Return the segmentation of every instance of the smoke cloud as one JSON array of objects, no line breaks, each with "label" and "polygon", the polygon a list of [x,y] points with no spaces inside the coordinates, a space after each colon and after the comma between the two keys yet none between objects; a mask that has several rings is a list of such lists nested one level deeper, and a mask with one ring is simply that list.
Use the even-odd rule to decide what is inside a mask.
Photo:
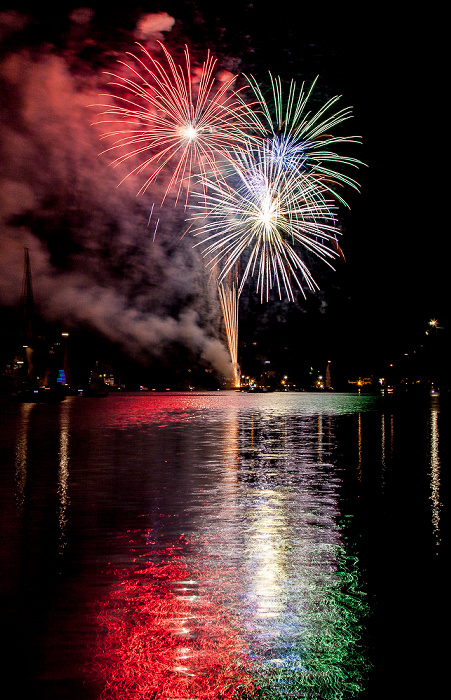
[{"label": "smoke cloud", "polygon": [[167,32],[171,30],[174,24],[175,20],[165,12],[156,14],[151,13],[146,15],[138,21],[136,31],[136,35],[139,40],[154,38],[163,39],[162,32]]},{"label": "smoke cloud", "polygon": [[[169,200],[160,208],[163,182],[138,198],[136,193],[142,183],[129,179],[117,187],[125,172],[109,168],[110,156],[98,154],[102,150],[94,105],[107,81],[97,60],[103,48],[90,32],[92,10],[73,12],[63,47],[27,43],[27,18],[13,12],[0,14],[0,35],[4,40],[0,63],[0,82],[3,95],[9,95],[1,113],[0,194],[0,302],[4,305],[17,304],[21,292],[24,247],[29,247],[35,298],[44,319],[91,327],[135,357],[161,356],[167,347],[176,342],[224,375],[231,375],[230,357],[221,336],[221,313],[215,285],[211,283],[199,252],[185,231],[182,207],[175,208]],[[154,39],[171,30],[175,20],[163,13],[143,16],[130,36],[130,50],[136,37]],[[88,45],[96,61],[86,59]],[[158,231],[153,241],[158,218]]]}]

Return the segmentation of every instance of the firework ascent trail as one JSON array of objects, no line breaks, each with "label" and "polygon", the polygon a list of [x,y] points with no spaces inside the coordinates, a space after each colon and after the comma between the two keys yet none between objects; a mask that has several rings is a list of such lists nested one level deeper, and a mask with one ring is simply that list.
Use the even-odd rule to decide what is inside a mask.
[{"label": "firework ascent trail", "polygon": [[240,371],[238,357],[238,298],[236,285],[232,283],[227,285],[223,282],[218,282],[218,289],[224,321],[228,346],[231,358],[233,375],[232,380],[233,386],[237,389],[240,385]]}]

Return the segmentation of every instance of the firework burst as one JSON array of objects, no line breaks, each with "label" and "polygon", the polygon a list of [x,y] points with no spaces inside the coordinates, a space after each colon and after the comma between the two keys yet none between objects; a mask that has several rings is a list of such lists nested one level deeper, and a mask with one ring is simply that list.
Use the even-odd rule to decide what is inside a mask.
[{"label": "firework burst", "polygon": [[207,192],[204,202],[193,206],[193,234],[202,238],[199,244],[209,266],[219,268],[218,279],[221,283],[246,252],[248,261],[244,263],[238,292],[239,296],[248,277],[257,274],[257,289],[262,300],[269,300],[270,289],[276,288],[280,299],[284,288],[289,299],[294,300],[293,285],[297,285],[305,296],[304,285],[311,290],[319,289],[305,261],[305,253],[315,255],[332,268],[331,259],[341,254],[337,242],[337,226],[333,203],[325,199],[324,190],[316,179],[305,173],[295,172],[288,176],[286,168],[271,156],[271,151],[263,145],[256,159],[254,145],[250,145],[245,152],[235,152],[234,175],[236,186],[225,187],[219,182],[207,178],[203,183]]},{"label": "firework burst", "polygon": [[97,124],[112,125],[100,138],[114,139],[112,143],[103,153],[117,153],[111,164],[113,168],[138,158],[139,163],[131,168],[121,182],[132,176],[144,175],[145,179],[137,194],[144,193],[167,166],[171,174],[163,199],[175,188],[177,203],[183,190],[185,191],[185,206],[190,192],[193,176],[198,173],[203,180],[208,175],[218,179],[222,177],[219,163],[230,158],[231,148],[245,143],[247,129],[251,128],[253,116],[248,107],[233,89],[236,76],[217,83],[214,73],[217,61],[208,53],[202,68],[192,71],[189,49],[185,46],[185,66],[177,65],[165,47],[160,44],[167,65],[157,61],[141,44],[142,57],[129,53],[132,63],[120,62],[125,68],[126,76],[109,74],[113,79],[110,84],[114,89],[109,96],[113,104],[102,105],[106,108]]},{"label": "firework burst", "polygon": [[313,82],[309,90],[305,90],[304,82],[299,90],[295,82],[291,80],[285,99],[281,78],[270,75],[272,97],[266,100],[262,90],[253,76],[246,77],[257,100],[258,110],[250,109],[254,128],[254,140],[263,139],[266,144],[266,157],[272,159],[288,177],[307,173],[321,183],[321,187],[343,204],[349,206],[337,190],[344,186],[349,186],[358,191],[360,186],[353,178],[341,172],[341,168],[349,166],[357,168],[364,164],[357,159],[337,153],[336,148],[342,144],[351,144],[360,143],[361,139],[357,136],[332,136],[333,128],[353,117],[350,106],[333,112],[334,107],[341,97],[334,96],[316,111],[309,110],[309,105],[317,78]]}]

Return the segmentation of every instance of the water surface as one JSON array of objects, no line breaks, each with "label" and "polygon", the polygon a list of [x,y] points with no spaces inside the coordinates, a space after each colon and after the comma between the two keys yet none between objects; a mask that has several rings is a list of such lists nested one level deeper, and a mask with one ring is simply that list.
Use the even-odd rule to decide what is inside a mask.
[{"label": "water surface", "polygon": [[7,643],[3,659],[19,694],[27,692],[34,698],[131,698],[353,698],[414,697],[419,687],[432,691],[440,675],[439,620],[446,601],[441,587],[446,487],[442,466],[448,447],[444,423],[447,413],[437,397],[387,404],[379,396],[323,393],[249,394],[230,392],[198,394],[115,394],[105,398],[72,397],[57,405],[1,403],[2,610]]}]

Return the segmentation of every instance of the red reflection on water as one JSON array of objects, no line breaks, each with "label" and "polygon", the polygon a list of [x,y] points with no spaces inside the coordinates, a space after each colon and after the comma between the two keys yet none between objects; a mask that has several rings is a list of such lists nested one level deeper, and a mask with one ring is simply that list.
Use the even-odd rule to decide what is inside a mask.
[{"label": "red reflection on water", "polygon": [[127,396],[119,395],[109,397],[106,403],[102,404],[105,408],[99,416],[99,421],[105,421],[105,415],[109,416],[107,422],[109,426],[113,425],[124,428],[152,423],[162,427],[169,423],[176,421],[183,422],[187,420],[192,420],[193,412],[198,416],[202,414],[227,403],[229,397],[222,395],[218,392],[204,395],[158,394],[151,392],[135,396]]},{"label": "red reflection on water", "polygon": [[201,572],[188,565],[185,556],[173,553],[181,546],[176,545],[152,554],[166,557],[162,563],[147,563],[145,567],[132,573],[126,571],[99,615],[99,622],[105,633],[99,642],[95,662],[96,671],[100,675],[104,687],[101,697],[109,700],[142,699],[214,699],[218,698],[255,697],[254,687],[249,673],[245,672],[240,664],[245,652],[239,636],[239,625],[225,606],[228,595],[220,584],[229,578],[218,571]]}]

